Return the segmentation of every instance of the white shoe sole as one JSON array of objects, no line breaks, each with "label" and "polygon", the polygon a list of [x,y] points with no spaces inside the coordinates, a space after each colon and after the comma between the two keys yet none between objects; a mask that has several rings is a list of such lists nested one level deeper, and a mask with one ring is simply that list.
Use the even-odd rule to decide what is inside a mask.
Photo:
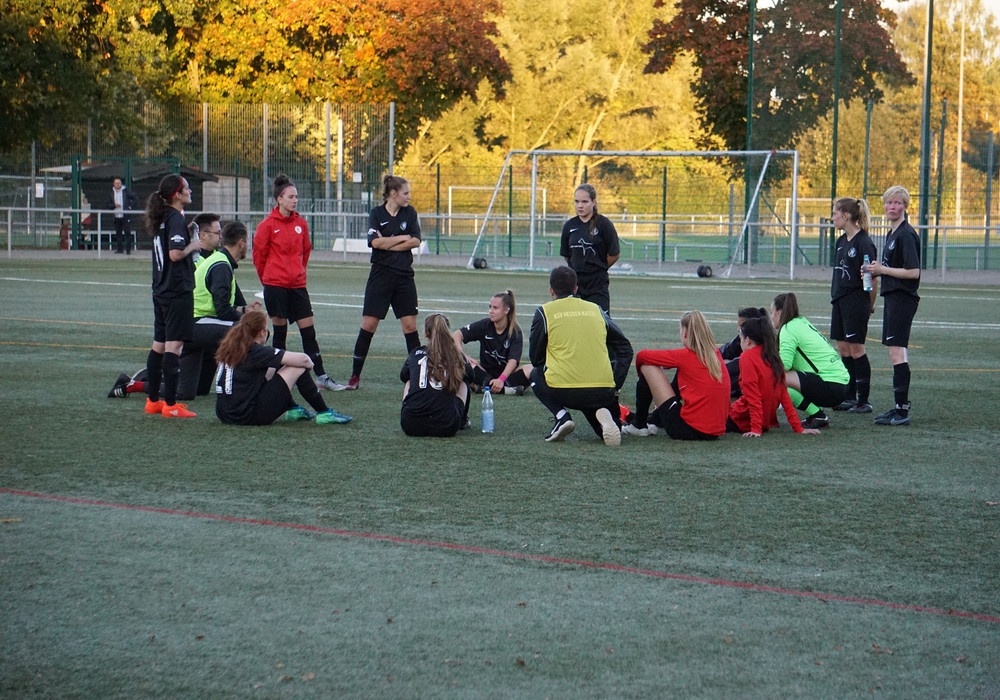
[{"label": "white shoe sole", "polygon": [[608,409],[602,408],[597,410],[595,416],[602,427],[603,438],[605,445],[613,447],[619,446],[621,442],[621,430],[617,425]]}]

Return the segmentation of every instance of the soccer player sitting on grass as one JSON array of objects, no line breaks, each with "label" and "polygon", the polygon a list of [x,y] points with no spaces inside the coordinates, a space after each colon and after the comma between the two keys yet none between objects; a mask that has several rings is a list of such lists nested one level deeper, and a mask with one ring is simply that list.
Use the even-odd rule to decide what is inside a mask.
[{"label": "soccer player sitting on grass", "polygon": [[530,329],[529,355],[533,368],[531,376],[533,391],[539,400],[553,415],[554,425],[546,439],[550,442],[561,441],[576,428],[567,408],[580,409],[596,433],[609,446],[619,446],[621,439],[620,407],[618,400],[618,391],[626,379],[633,355],[632,345],[617,326],[597,304],[573,297],[577,290],[577,274],[567,266],[555,267],[550,276],[550,293],[553,299],[536,310]]},{"label": "soccer player sitting on grass", "polygon": [[424,333],[428,343],[415,349],[408,356],[400,372],[400,380],[404,382],[403,398],[400,419],[401,428],[406,435],[418,437],[452,437],[460,430],[468,427],[469,389],[463,378],[464,366],[461,353],[454,343],[447,318],[441,314],[430,314],[425,320]]},{"label": "soccer player sitting on grass", "polygon": [[[466,360],[465,379],[470,385],[471,390],[481,394],[487,385],[495,396],[500,393],[522,395],[525,387],[529,385],[531,366],[519,366],[523,348],[523,334],[516,320],[514,292],[509,289],[494,295],[489,302],[489,316],[465,326],[453,334],[456,346]],[[480,346],[478,361],[464,354],[463,343],[478,341]]]},{"label": "soccer player sitting on grass", "polygon": [[731,405],[726,425],[727,432],[740,432],[745,437],[758,437],[771,428],[778,427],[777,410],[779,405],[783,408],[789,424],[797,434],[820,435],[819,429],[804,429],[788,393],[785,383],[785,371],[777,348],[777,335],[766,315],[758,318],[748,319],[740,326],[740,337],[743,350],[739,358],[740,368],[739,376],[742,392],[740,397]]},{"label": "soccer player sitting on grass", "polygon": [[[683,348],[663,350],[641,350],[636,357],[636,366],[639,376],[636,387],[636,406],[632,424],[626,426],[623,432],[628,435],[646,436],[657,433],[663,427],[671,438],[682,440],[713,440],[725,432],[729,406],[730,391],[729,376],[723,365],[721,353],[716,347],[714,338],[703,315],[698,311],[689,311],[680,318],[680,338]],[[679,391],[675,391],[663,370],[677,368],[676,380]],[[653,414],[649,413],[650,404],[655,401],[657,407]]]},{"label": "soccer player sitting on grass", "polygon": [[[216,402],[216,415],[223,423],[235,425],[269,425],[284,413],[286,420],[303,420],[314,419],[317,424],[348,423],[353,418],[338,413],[326,405],[310,372],[314,364],[308,355],[265,346],[269,336],[266,313],[259,310],[249,310],[222,340],[215,356],[219,363],[215,378]],[[290,394],[293,385],[315,411],[314,413],[296,404]]]}]

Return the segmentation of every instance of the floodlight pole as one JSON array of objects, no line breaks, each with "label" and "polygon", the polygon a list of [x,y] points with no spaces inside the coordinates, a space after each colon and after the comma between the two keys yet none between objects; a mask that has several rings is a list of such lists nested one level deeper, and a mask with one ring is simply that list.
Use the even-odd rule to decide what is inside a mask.
[{"label": "floodlight pole", "polygon": [[839,89],[841,76],[842,36],[842,0],[837,0],[836,9],[835,61],[834,68],[833,103],[832,132],[832,156],[831,179],[831,202],[835,201],[837,194],[838,160],[839,97]]},{"label": "floodlight pole", "polygon": [[921,267],[926,268],[927,264],[931,155],[930,114],[933,43],[933,22],[934,0],[928,0],[926,15],[924,81],[922,103],[919,200],[918,224],[920,228],[921,250]]},{"label": "floodlight pole", "polygon": [[[752,131],[754,84],[753,78],[754,70],[755,18],[756,10],[756,0],[750,0],[749,5],[748,45],[747,88],[746,144],[745,151],[752,151]],[[749,209],[751,205],[751,187],[749,169],[750,161],[747,159],[744,170],[745,189],[744,218],[748,220],[750,215]],[[749,235],[744,240],[744,259],[746,264],[750,265],[750,244]]]}]

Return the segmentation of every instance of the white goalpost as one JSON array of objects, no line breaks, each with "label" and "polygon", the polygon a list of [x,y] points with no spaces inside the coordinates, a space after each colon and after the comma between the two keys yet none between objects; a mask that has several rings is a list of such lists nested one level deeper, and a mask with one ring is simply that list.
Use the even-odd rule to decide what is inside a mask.
[{"label": "white goalpost", "polygon": [[[539,240],[538,196],[540,177],[539,161],[557,162],[561,159],[596,159],[598,164],[620,162],[624,159],[642,159],[646,168],[655,162],[663,162],[662,207],[641,206],[630,211],[608,209],[603,187],[599,187],[600,212],[615,222],[620,238],[625,238],[622,228],[627,226],[634,235],[627,243],[633,249],[641,243],[644,257],[652,246],[662,263],[669,245],[667,231],[688,230],[692,234],[673,244],[674,260],[680,260],[680,249],[705,251],[709,244],[698,247],[696,233],[725,230],[727,245],[711,244],[717,248],[728,247],[726,256],[723,275],[728,277],[737,263],[748,268],[755,263],[747,248],[763,229],[770,231],[772,256],[777,260],[785,256],[784,244],[779,256],[778,239],[787,240],[788,275],[793,280],[799,244],[798,196],[799,152],[794,150],[746,151],[616,151],[594,150],[511,150],[506,156],[487,208],[483,215],[467,265],[470,269],[488,264],[507,269],[535,269],[537,258],[548,258],[544,265],[551,265],[553,255],[558,257],[558,245],[554,239]],[[725,175],[687,175],[688,179],[703,178],[705,185],[691,184],[692,189],[703,194],[709,189],[729,188],[727,211],[694,215],[688,212],[675,212],[667,208],[667,163],[681,164],[682,171],[702,169],[707,162],[725,168],[725,159],[739,159],[747,164],[743,196],[739,208],[734,205],[733,186]],[[510,213],[507,217],[495,214],[495,208],[512,165],[518,158],[530,162],[530,185],[526,188],[529,196],[527,209],[517,220],[523,230],[520,246],[526,246],[524,255],[515,255]],[[777,187],[788,204],[783,218],[764,195]],[[774,171],[776,159],[784,159],[785,174],[775,186]],[[500,229],[506,230],[506,254],[500,254],[504,244]],[[551,175],[543,186],[550,190],[554,188]],[[536,254],[536,246],[541,246],[543,254]],[[647,184],[647,189],[655,189],[656,183]],[[605,179],[614,183],[613,174]],[[491,246],[490,228],[494,230]]]}]

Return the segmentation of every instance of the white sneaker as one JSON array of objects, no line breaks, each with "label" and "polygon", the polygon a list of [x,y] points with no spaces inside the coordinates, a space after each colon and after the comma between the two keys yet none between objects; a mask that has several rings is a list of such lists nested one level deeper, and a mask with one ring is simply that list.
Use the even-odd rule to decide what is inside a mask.
[{"label": "white sneaker", "polygon": [[602,434],[605,445],[613,447],[619,446],[621,442],[621,430],[614,420],[609,410],[605,408],[596,410],[595,417],[602,427]]},{"label": "white sneaker", "polygon": [[640,428],[632,424],[625,424],[621,430],[622,434],[626,435],[642,437],[646,437],[650,435],[649,427],[645,428]]},{"label": "white sneaker", "polygon": [[325,375],[321,378],[317,378],[316,383],[317,388],[321,390],[326,389],[336,391],[346,390],[347,386],[332,379],[329,376]]}]

